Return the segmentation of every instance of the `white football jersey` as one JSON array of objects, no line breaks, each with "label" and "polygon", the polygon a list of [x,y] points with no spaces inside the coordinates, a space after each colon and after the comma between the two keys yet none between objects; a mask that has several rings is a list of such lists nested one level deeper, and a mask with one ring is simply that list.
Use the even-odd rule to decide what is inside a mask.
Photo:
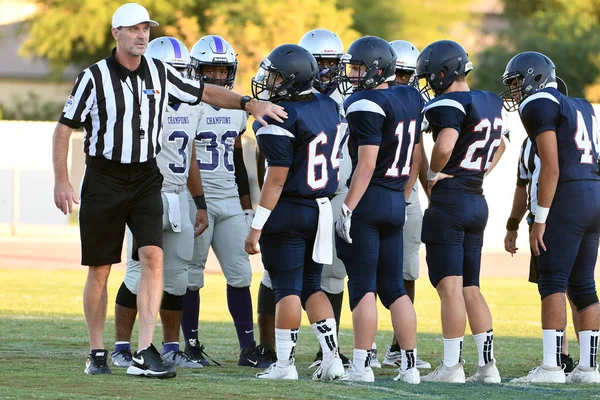
[{"label": "white football jersey", "polygon": [[187,184],[193,144],[202,119],[204,105],[200,104],[193,106],[186,104],[168,105],[164,116],[162,133],[161,150],[157,156],[157,163],[163,176],[163,187],[179,186]]},{"label": "white football jersey", "polygon": [[352,172],[352,166],[348,148],[348,138],[349,134],[348,125],[346,121],[344,108],[343,105],[345,98],[341,93],[337,87],[329,96],[338,103],[340,111],[341,123],[338,130],[338,134],[340,142],[339,165],[339,180],[338,187],[335,194],[345,193],[348,189],[347,182]]},{"label": "white football jersey", "polygon": [[234,152],[234,141],[245,131],[249,113],[241,110],[220,109],[204,103],[204,111],[200,126],[196,135],[196,155],[202,178],[205,198],[226,198],[238,196],[238,191],[235,179]]}]

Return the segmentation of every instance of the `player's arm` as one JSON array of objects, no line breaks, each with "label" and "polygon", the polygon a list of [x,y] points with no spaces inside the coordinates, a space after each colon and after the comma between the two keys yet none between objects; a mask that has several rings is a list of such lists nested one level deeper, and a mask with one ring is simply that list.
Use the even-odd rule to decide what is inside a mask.
[{"label": "player's arm", "polygon": [[243,158],[243,150],[241,136],[239,136],[235,139],[234,146],[234,156],[235,178],[238,189],[238,192],[240,199],[241,206],[244,211],[248,210],[252,210],[252,204],[250,194],[250,188],[247,170]]},{"label": "player's arm", "polygon": [[413,149],[412,160],[409,178],[405,184],[404,191],[405,201],[407,201],[415,184],[416,184],[417,178],[420,173],[421,168],[422,164],[421,160],[422,154],[422,143],[419,142],[415,144]]},{"label": "player's arm", "polygon": [[53,165],[55,178],[54,195],[55,205],[65,214],[72,213],[73,203],[79,204],[78,198],[69,180],[67,157],[68,157],[70,138],[74,129],[59,122],[56,126],[53,137]]},{"label": "player's arm", "polygon": [[514,255],[517,251],[516,242],[518,235],[518,230],[520,222],[527,211],[527,186],[529,183],[529,177],[528,170],[524,156],[529,141],[526,140],[521,147],[520,151],[517,175],[517,179],[516,186],[513,198],[511,213],[506,225],[506,230],[507,230],[504,241],[505,250]]},{"label": "player's arm", "polygon": [[458,131],[453,128],[443,128],[440,132],[434,145],[432,152],[430,164],[427,174],[427,191],[429,195],[433,187],[438,180],[450,177],[440,173],[446,165],[450,158],[455,145],[458,139],[459,135]]},{"label": "player's arm", "polygon": [[545,251],[546,247],[543,241],[543,237],[545,230],[545,222],[556,191],[559,175],[558,145],[555,131],[548,130],[536,135],[536,141],[540,162],[540,171],[538,181],[538,203],[535,215],[536,215],[530,238],[530,244],[535,255],[540,255],[540,248]]},{"label": "player's arm", "polygon": [[195,203],[197,210],[194,226],[194,237],[198,236],[204,232],[209,226],[207,212],[207,207],[203,189],[201,176],[196,157],[196,149],[194,144],[192,147],[192,152],[187,183],[187,187]]},{"label": "player's arm", "polygon": [[354,210],[368,187],[375,169],[379,149],[379,145],[363,145],[358,147],[358,162],[355,170],[352,176],[350,187],[344,203],[349,210]]},{"label": "player's arm", "polygon": [[485,176],[489,175],[490,173],[495,167],[496,166],[503,155],[507,147],[507,140],[508,142],[507,136],[503,134],[501,137],[501,141],[493,156],[490,167],[488,169],[485,173]]},{"label": "player's arm", "polygon": [[420,145],[421,151],[421,161],[419,169],[419,173],[418,177],[421,184],[424,190],[426,190],[427,186],[427,174],[429,167],[429,161],[426,154],[423,142],[423,136],[421,136],[421,147]]},{"label": "player's arm", "polygon": [[256,155],[256,160],[257,178],[259,187],[262,191],[263,184],[266,173],[266,159],[264,153],[258,145],[258,143],[257,142],[256,150],[257,154]]}]

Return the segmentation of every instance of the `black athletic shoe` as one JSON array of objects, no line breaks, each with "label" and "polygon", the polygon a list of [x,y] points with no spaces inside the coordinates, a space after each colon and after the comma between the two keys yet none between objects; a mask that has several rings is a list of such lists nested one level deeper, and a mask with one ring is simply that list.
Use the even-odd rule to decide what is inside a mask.
[{"label": "black athletic shoe", "polygon": [[344,367],[348,368],[350,365],[350,361],[346,356],[341,353],[338,353],[340,358],[342,361]]},{"label": "black athletic shoe", "polygon": [[172,378],[176,376],[176,372],[175,365],[165,362],[155,347],[151,344],[149,347],[139,352],[135,352],[132,357],[132,365],[126,370],[128,375],[143,376],[155,378]]},{"label": "black athletic shoe", "polygon": [[86,361],[86,367],[84,371],[86,374],[95,375],[108,374],[112,374],[107,362],[108,351],[105,349],[95,349],[90,352]]},{"label": "black athletic shoe", "polygon": [[264,369],[270,367],[273,363],[270,358],[263,354],[261,350],[254,343],[252,347],[245,347],[241,349],[239,358],[237,364],[239,366],[247,366],[251,367]]},{"label": "black athletic shoe", "polygon": [[[209,361],[205,357],[206,353],[204,352],[205,347],[199,343],[197,339],[189,339],[186,343],[184,353],[186,353],[191,360],[204,366],[209,366]],[[216,366],[221,364],[215,362]]]},{"label": "black athletic shoe", "polygon": [[257,346],[257,351],[262,355],[268,359],[273,363],[277,362],[277,357],[276,352],[270,344],[266,342],[265,342]]},{"label": "black athletic shoe", "polygon": [[561,354],[561,363],[565,374],[571,373],[574,370],[575,366],[573,359],[569,355]]}]

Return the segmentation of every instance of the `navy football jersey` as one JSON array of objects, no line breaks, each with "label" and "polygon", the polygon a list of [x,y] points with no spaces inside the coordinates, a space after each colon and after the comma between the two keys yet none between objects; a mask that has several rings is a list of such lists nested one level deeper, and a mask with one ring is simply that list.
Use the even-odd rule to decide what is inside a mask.
[{"label": "navy football jersey", "polygon": [[362,145],[375,145],[379,147],[375,170],[370,183],[394,190],[402,191],[406,182],[409,178],[414,146],[420,141],[420,132],[422,121],[423,98],[415,88],[408,86],[394,86],[388,89],[378,90],[364,90],[353,93],[344,103],[350,133],[349,142],[349,150],[352,162],[353,173],[358,163],[358,147]]},{"label": "navy football jersey", "polygon": [[311,101],[287,101],[281,104],[289,117],[281,123],[266,117],[269,127],[264,127],[256,121],[253,126],[259,146],[264,153],[268,166],[290,167],[287,179],[282,192],[282,197],[304,198],[313,199],[321,197],[332,197],[338,186],[339,146],[338,128],[340,124],[339,106],[335,101],[327,96],[315,92]]},{"label": "navy football jersey", "polygon": [[490,167],[494,154],[501,142],[501,135],[503,131],[503,120],[502,115],[503,101],[498,95],[486,91],[473,90],[464,92],[453,92],[445,93],[428,102],[424,109],[425,117],[429,122],[435,142],[442,129],[449,128],[455,129],[459,135],[448,162],[441,172],[455,177],[454,178],[440,181],[442,186],[470,193],[483,193],[482,185],[485,173]]},{"label": "navy football jersey", "polygon": [[598,123],[593,108],[589,102],[584,99],[567,97],[554,88],[548,87],[526,98],[521,104],[519,109],[522,122],[534,145],[534,149],[537,155],[536,135],[549,130],[556,132],[558,146],[559,168],[559,183],[576,180],[600,180],[598,173],[598,150],[600,149],[598,129]]}]

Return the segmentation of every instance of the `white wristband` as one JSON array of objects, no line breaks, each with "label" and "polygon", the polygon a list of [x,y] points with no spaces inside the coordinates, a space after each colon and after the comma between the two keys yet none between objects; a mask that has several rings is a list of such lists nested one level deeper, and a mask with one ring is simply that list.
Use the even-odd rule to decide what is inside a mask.
[{"label": "white wristband", "polygon": [[429,181],[433,181],[439,178],[439,172],[435,172],[430,168],[428,169],[427,176],[427,180]]},{"label": "white wristband", "polygon": [[539,205],[538,205],[536,209],[535,218],[534,222],[542,224],[547,222],[546,221],[549,213],[549,208],[543,207]]},{"label": "white wristband", "polygon": [[269,210],[259,205],[252,221],[251,228],[258,230],[262,230],[263,227],[267,221],[271,213],[271,210]]}]

